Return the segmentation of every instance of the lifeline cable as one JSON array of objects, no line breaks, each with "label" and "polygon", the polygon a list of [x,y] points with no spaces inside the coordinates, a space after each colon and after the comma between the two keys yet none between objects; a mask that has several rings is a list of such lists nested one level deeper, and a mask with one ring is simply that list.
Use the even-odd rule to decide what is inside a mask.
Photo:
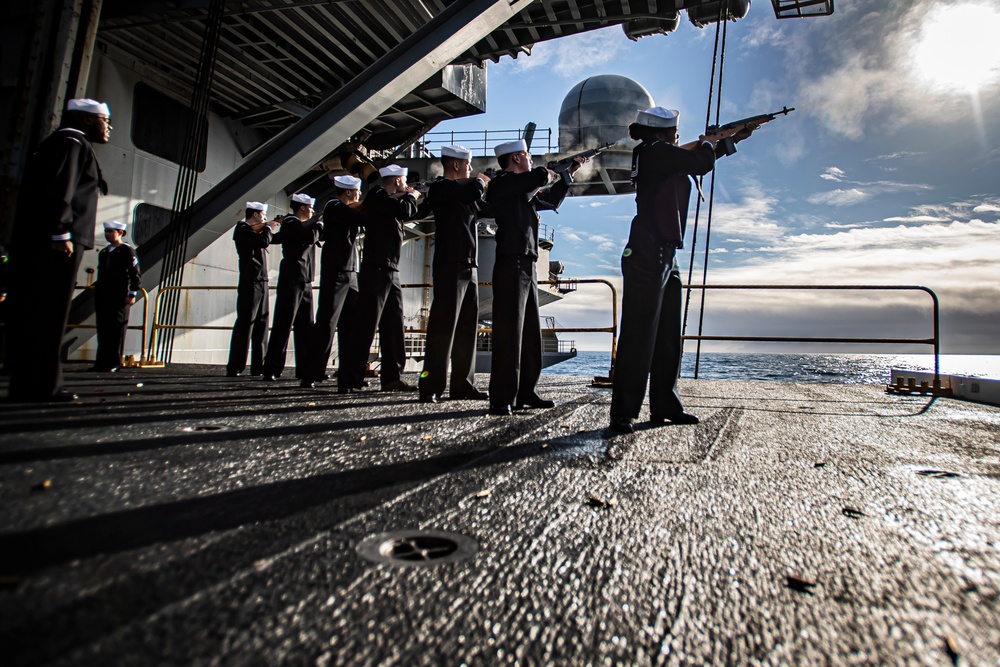
[{"label": "lifeline cable", "polygon": [[[695,253],[697,246],[697,238],[701,207],[701,197],[696,198],[696,206],[692,236],[692,245],[690,255],[687,282],[689,286],[686,291],[682,327],[682,337],[686,332],[690,303],[691,289],[690,285],[693,275]],[[725,14],[725,3],[720,3],[719,15],[718,19],[714,46],[708,99],[706,112],[705,129],[706,134],[711,122],[711,115],[713,98],[715,86],[715,74],[719,56],[720,34]],[[700,354],[700,343],[696,359],[695,379],[697,379],[698,361]],[[703,177],[698,177],[699,193]],[[724,60],[724,52],[725,46],[723,33],[722,47]],[[720,93],[719,97],[721,102],[721,69],[720,72]],[[683,354],[683,337],[681,343]],[[714,179],[712,186],[714,193]],[[704,298],[704,289],[701,294]]]},{"label": "lifeline cable", "polygon": [[[212,0],[207,17],[197,73],[192,94],[191,111],[191,124],[183,146],[171,215],[170,230],[167,240],[160,283],[161,287],[179,287],[183,281],[183,273],[190,230],[190,205],[194,202],[197,188],[198,169],[207,140],[210,96],[225,4],[225,0]],[[178,290],[169,290],[162,299],[157,321],[170,326],[156,340],[157,346],[155,358],[168,363],[172,355],[174,335],[180,299]]]},{"label": "lifeline cable", "polygon": [[[714,204],[714,197],[716,177],[716,171],[713,167],[712,174],[710,192],[708,200],[708,211],[706,223],[706,235],[702,279],[702,285],[706,285],[709,257],[712,219]],[[722,27],[722,42],[719,66],[718,92],[716,104],[716,125],[720,124],[721,104],[726,41],[727,31],[727,22]],[[705,308],[706,290],[702,288],[700,298],[698,336],[702,336]],[[694,376],[697,380],[700,367],[701,339],[697,341]]]}]

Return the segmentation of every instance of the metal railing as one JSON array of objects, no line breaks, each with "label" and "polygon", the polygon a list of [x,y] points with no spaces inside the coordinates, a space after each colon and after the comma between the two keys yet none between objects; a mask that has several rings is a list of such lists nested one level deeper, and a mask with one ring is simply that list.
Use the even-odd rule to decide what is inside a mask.
[{"label": "metal railing", "polygon": [[[937,295],[929,288],[922,286],[902,285],[738,285],[717,284],[713,285],[683,285],[683,289],[813,291],[922,291],[931,297],[933,310],[933,336],[929,338],[908,338],[894,337],[872,338],[822,336],[822,337],[710,335],[683,335],[681,340],[748,342],[878,344],[922,344],[933,346],[935,387],[940,387],[940,346],[939,303]],[[569,291],[574,290],[580,285],[603,284],[610,289],[612,324],[605,327],[542,327],[542,333],[611,333],[611,372],[613,373],[617,350],[618,328],[618,302],[617,289],[609,280],[597,278],[585,279],[563,279],[539,281],[538,285],[548,285]],[[215,330],[232,330],[230,325],[159,324],[157,317],[160,295],[170,290],[236,290],[237,286],[176,286],[161,289],[151,306],[153,315],[146,362],[155,363],[153,353],[159,331],[164,329]],[[416,352],[423,347],[413,334],[426,334],[425,328],[407,328],[403,331],[407,337],[407,350]],[[400,286],[405,289],[426,289],[434,287],[432,283],[409,283]],[[477,334],[492,334],[492,327],[477,328]],[[478,282],[479,286],[492,287],[492,282]],[[144,314],[144,329],[149,315]],[[696,364],[695,379],[699,375]]]},{"label": "metal railing", "polygon": [[[239,286],[181,286],[169,286],[160,288],[151,306],[153,313],[153,317],[149,344],[145,361],[149,363],[156,363],[155,352],[159,332],[163,330],[176,330],[180,329],[193,330],[232,330],[233,325],[201,325],[179,324],[159,324],[160,301],[162,296],[172,291],[191,290],[237,290]],[[276,286],[269,285],[269,290],[275,290]]]},{"label": "metal railing", "polygon": [[[774,342],[818,343],[874,344],[923,344],[933,346],[934,362],[934,387],[940,388],[939,356],[940,352],[939,302],[936,294],[928,287],[916,285],[765,285],[761,284],[743,285],[715,284],[717,285],[684,285],[682,289],[759,290],[840,291],[923,291],[931,297],[933,309],[933,336],[929,338],[868,338],[823,336],[818,337],[754,336],[683,335],[682,340],[713,341]],[[696,361],[695,380],[698,376],[698,365]]]},{"label": "metal railing", "polygon": [[[616,288],[609,280],[595,278],[593,279],[571,279],[538,281],[539,285],[563,286],[574,291],[579,284],[604,284],[611,290],[611,299],[612,325],[607,327],[541,327],[541,333],[608,333],[612,335],[611,349],[612,359],[614,359],[617,343],[618,301]],[[408,283],[400,286],[405,289],[418,288],[433,288],[433,283]],[[426,334],[425,328],[406,328],[405,334],[420,333]],[[481,327],[477,329],[477,334],[492,334],[493,327]],[[479,287],[493,287],[493,282],[478,282]]]},{"label": "metal railing", "polygon": [[[494,158],[493,148],[499,144],[522,139],[524,135],[524,129],[513,129],[511,130],[438,131],[426,133],[417,143],[419,147],[431,151],[438,149],[443,145],[454,144],[464,145],[472,151],[475,157],[485,157]],[[551,128],[536,128],[532,141],[532,153],[539,154],[542,139],[545,143],[545,153],[553,153],[558,149],[553,143],[553,132]]]},{"label": "metal railing", "polygon": [[[200,330],[231,330],[233,325],[202,325],[181,323],[161,324],[158,319],[160,297],[169,291],[190,290],[236,290],[238,286],[171,286],[162,288],[149,307],[153,311],[152,324],[150,331],[149,345],[145,347],[147,354],[143,361],[151,364],[156,363],[154,350],[160,331],[169,329]],[[582,332],[589,333],[608,333],[612,335],[611,350],[613,359],[616,351],[617,339],[618,306],[617,291],[610,281],[602,279],[539,280],[540,285],[564,286],[573,289],[582,284],[605,284],[611,291],[612,325],[607,327],[574,328],[570,327],[550,327],[542,328],[542,333]],[[426,328],[405,328],[404,333],[407,337],[406,348],[410,351],[418,351],[422,346],[410,335],[415,334],[426,334]],[[433,283],[410,283],[400,286],[405,289],[433,288]],[[490,326],[477,329],[477,334],[491,334],[493,330]],[[479,282],[479,286],[492,286],[492,282]],[[270,290],[275,290],[277,286],[269,286]]]}]

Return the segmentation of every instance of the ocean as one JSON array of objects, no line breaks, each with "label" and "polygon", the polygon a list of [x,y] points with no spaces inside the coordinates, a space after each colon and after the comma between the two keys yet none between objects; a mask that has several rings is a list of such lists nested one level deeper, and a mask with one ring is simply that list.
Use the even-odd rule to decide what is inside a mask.
[{"label": "ocean", "polygon": [[[752,380],[847,384],[888,384],[892,368],[920,371],[933,371],[934,356],[925,354],[896,355],[890,354],[769,354],[747,353],[702,353],[699,360],[698,379]],[[1000,379],[1000,355],[940,355],[940,373]],[[542,374],[581,376],[607,376],[610,365],[610,352],[579,351],[576,357],[544,369]],[[695,356],[693,352],[684,354],[681,378],[694,378]]]}]

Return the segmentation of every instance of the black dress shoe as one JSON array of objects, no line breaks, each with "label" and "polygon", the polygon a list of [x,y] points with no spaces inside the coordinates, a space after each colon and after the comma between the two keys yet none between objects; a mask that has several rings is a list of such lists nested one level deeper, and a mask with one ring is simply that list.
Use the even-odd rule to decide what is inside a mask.
[{"label": "black dress shoe", "polygon": [[314,389],[316,385],[314,381],[306,379],[301,379],[299,383],[299,388],[310,389]]},{"label": "black dress shoe", "polygon": [[366,388],[370,387],[370,382],[367,380],[362,380],[360,386],[360,388]]},{"label": "black dress shoe", "polygon": [[240,373],[235,371],[228,371],[227,369],[226,376],[231,378],[234,377],[238,377]]},{"label": "black dress shoe", "polygon": [[513,413],[512,407],[508,404],[509,405],[491,405],[488,411],[488,415],[499,416],[511,416]]},{"label": "black dress shoe", "polygon": [[421,393],[419,396],[419,402],[424,403],[438,403],[440,399],[437,394],[429,393]]},{"label": "black dress shoe", "polygon": [[350,394],[360,392],[360,388],[348,386],[338,386],[338,394]]},{"label": "black dress shoe", "polygon": [[634,432],[633,421],[631,418],[612,418],[609,426],[611,430],[620,433],[624,433],[626,434]]},{"label": "black dress shoe", "polygon": [[108,372],[112,373],[118,371],[120,368],[116,367],[96,366],[96,365],[87,370],[94,372]]},{"label": "black dress shoe", "polygon": [[465,391],[467,392],[455,393],[453,392],[449,394],[450,399],[455,400],[488,400],[489,396],[488,393],[479,391]]},{"label": "black dress shoe", "polygon": [[699,423],[700,421],[698,417],[689,413],[683,412],[676,415],[659,416],[657,415],[652,415],[650,421],[654,423],[663,423],[667,421],[673,424],[686,425],[694,425]]},{"label": "black dress shoe", "polygon": [[520,410],[534,408],[546,409],[555,407],[554,401],[543,399],[537,396],[534,396],[514,406],[515,410]]},{"label": "black dress shoe", "polygon": [[401,379],[398,379],[382,385],[382,391],[389,392],[409,392],[418,391],[417,387]]},{"label": "black dress shoe", "polygon": [[254,377],[263,375],[263,371],[261,369],[257,369],[251,368],[249,375]]},{"label": "black dress shoe", "polygon": [[277,380],[277,376],[276,376],[272,374],[263,374],[261,380],[267,382],[274,382]]}]

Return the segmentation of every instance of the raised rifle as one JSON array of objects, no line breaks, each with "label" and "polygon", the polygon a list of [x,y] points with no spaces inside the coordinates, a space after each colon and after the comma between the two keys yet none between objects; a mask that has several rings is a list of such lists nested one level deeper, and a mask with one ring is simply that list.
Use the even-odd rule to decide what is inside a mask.
[{"label": "raised rifle", "polygon": [[575,158],[580,158],[589,159],[595,157],[615,144],[611,142],[593,149],[587,150],[555,161],[551,161],[546,164],[547,168],[559,174],[567,184],[572,182],[568,170],[572,165]]},{"label": "raised rifle", "polygon": [[[762,114],[730,122],[720,126],[712,125],[707,128],[706,134],[708,135],[739,128],[741,129],[748,125],[761,125],[771,121],[780,115],[786,115],[796,109],[783,106],[782,110],[771,113]],[[719,142],[722,147],[726,155],[731,155],[736,152],[735,142],[730,135]]]}]

